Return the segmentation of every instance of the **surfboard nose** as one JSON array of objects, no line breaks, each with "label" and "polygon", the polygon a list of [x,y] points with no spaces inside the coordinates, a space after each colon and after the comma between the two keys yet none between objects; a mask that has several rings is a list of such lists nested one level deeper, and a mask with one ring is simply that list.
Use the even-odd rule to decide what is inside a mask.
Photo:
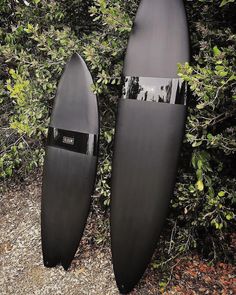
[{"label": "surfboard nose", "polygon": [[51,118],[50,126],[61,129],[94,134],[98,132],[98,117],[97,100],[95,95],[92,90],[93,81],[90,73],[84,61],[80,55],[75,52],[66,65],[64,72],[60,80],[54,104],[53,111]]},{"label": "surfboard nose", "polygon": [[157,77],[166,78],[178,78],[177,71],[178,70],[177,63],[183,63],[189,60],[189,44],[188,29],[186,25],[186,17],[183,0],[142,0],[140,3],[135,20],[133,29],[131,33],[127,49],[124,66],[124,75],[129,76]]}]

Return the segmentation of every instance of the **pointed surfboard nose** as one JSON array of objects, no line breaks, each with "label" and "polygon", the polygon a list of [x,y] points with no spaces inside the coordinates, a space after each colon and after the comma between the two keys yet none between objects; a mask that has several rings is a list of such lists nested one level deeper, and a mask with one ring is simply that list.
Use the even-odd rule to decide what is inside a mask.
[{"label": "pointed surfboard nose", "polygon": [[[121,275],[117,273],[117,275],[115,275],[117,286],[120,293],[121,294],[128,294],[133,291],[133,290],[141,278],[142,275],[139,276],[134,278],[129,278],[129,277],[125,275],[123,276],[119,276]],[[128,267],[127,272],[128,276],[130,274],[130,270]]]},{"label": "pointed surfboard nose", "polygon": [[93,81],[91,75],[87,66],[82,58],[79,54],[75,53],[74,54],[66,65],[65,69],[59,83],[57,92],[53,108],[53,112],[51,118],[50,126],[61,129],[94,134],[98,132],[98,119],[97,100],[95,95],[92,90]]}]

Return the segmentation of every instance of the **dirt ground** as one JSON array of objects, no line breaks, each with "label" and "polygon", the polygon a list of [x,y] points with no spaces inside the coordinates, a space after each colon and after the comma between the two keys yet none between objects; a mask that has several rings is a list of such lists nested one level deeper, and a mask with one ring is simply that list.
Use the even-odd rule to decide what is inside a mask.
[{"label": "dirt ground", "polygon": [[[110,246],[102,242],[98,245],[94,241],[93,235],[99,236],[99,232],[104,230],[101,224],[105,221],[95,212],[91,213],[81,244],[74,260],[68,272],[64,271],[60,266],[49,270],[43,266],[42,259],[40,233],[40,207],[41,185],[40,179],[24,185],[11,186],[0,199],[0,294],[37,294],[44,295],[48,294],[105,295],[118,295],[112,268]],[[148,268],[143,279],[131,295],[182,294],[220,294],[227,295],[236,293],[235,267],[221,262],[214,266],[210,266],[197,256],[182,258],[176,261],[176,265],[173,271],[173,279],[166,289],[160,287],[157,271]]]}]

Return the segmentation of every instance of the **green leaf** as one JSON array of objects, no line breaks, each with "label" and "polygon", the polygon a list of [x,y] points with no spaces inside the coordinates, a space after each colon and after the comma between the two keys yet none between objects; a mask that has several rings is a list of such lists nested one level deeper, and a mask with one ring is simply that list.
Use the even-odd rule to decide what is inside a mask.
[{"label": "green leaf", "polygon": [[217,66],[214,68],[218,71],[224,70],[226,68],[223,66]]},{"label": "green leaf", "polygon": [[202,142],[203,141],[195,141],[192,145],[192,147],[197,147],[201,146]]},{"label": "green leaf", "polygon": [[5,171],[8,176],[12,176],[13,171],[12,168],[8,167],[7,167]]},{"label": "green leaf", "polygon": [[220,55],[221,55],[222,52],[219,50],[217,46],[214,46],[213,51],[215,57],[216,55],[216,57]]},{"label": "green leaf", "polygon": [[228,75],[228,72],[224,71],[220,71],[219,73],[218,71],[219,76],[224,77]]},{"label": "green leaf", "polygon": [[202,180],[203,178],[203,173],[201,169],[197,169],[196,173],[198,180]]},{"label": "green leaf", "polygon": [[235,218],[235,214],[232,212],[228,212],[226,215],[226,219],[229,220],[229,221],[234,219]]},{"label": "green leaf", "polygon": [[213,136],[210,132],[207,136],[207,139],[211,141],[212,141],[213,137]]},{"label": "green leaf", "polygon": [[202,192],[204,189],[204,185],[202,180],[199,180],[196,184],[198,190]]},{"label": "green leaf", "polygon": [[220,191],[218,194],[219,197],[224,197],[226,193],[224,191]]},{"label": "green leaf", "polygon": [[198,160],[197,164],[199,169],[202,169],[203,165],[203,162],[200,160]]},{"label": "green leaf", "polygon": [[205,103],[200,103],[202,104],[198,104],[197,107],[196,105],[197,109],[202,110],[200,109],[204,109],[205,105]]},{"label": "green leaf", "polygon": [[220,3],[220,7],[222,7],[229,3],[233,3],[236,1],[234,0],[222,0],[221,5]]}]

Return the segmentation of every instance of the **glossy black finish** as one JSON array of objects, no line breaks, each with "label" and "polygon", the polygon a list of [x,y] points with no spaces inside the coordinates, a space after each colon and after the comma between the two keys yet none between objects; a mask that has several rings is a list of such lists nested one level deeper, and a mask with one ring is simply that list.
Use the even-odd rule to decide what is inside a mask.
[{"label": "glossy black finish", "polygon": [[46,149],[46,153],[43,176],[42,201],[41,222],[42,244],[44,266],[51,267],[61,264],[66,270],[69,267],[78,247],[86,222],[89,210],[91,198],[94,187],[97,162],[97,141],[99,133],[98,110],[96,96],[91,92],[92,79],[85,63],[79,55],[74,54],[71,59],[67,64],[59,84],[52,115],[49,130],[48,145]]},{"label": "glossy black finish", "polygon": [[182,0],[141,0],[129,42],[124,65],[124,75],[126,84],[118,106],[118,113],[115,137],[112,177],[111,208],[111,234],[113,263],[116,281],[121,294],[126,294],[132,290],[142,276],[153,254],[167,215],[170,199],[173,193],[177,169],[178,158],[185,126],[186,110],[186,86],[177,76],[177,64],[189,61],[189,44],[188,31],[185,12]]},{"label": "glossy black finish", "polygon": [[123,89],[123,94],[122,98],[127,99],[133,99],[141,101],[145,101],[165,103],[176,104],[182,104],[186,105],[186,83],[181,80],[182,79],[176,78],[176,79],[145,77],[125,77],[124,79],[125,85]]},{"label": "glossy black finish", "polygon": [[65,149],[71,151],[88,155],[92,155],[97,156],[97,152],[98,148],[96,135],[77,132],[65,130],[49,127],[48,134],[48,138],[47,142],[48,146],[52,146]]}]

